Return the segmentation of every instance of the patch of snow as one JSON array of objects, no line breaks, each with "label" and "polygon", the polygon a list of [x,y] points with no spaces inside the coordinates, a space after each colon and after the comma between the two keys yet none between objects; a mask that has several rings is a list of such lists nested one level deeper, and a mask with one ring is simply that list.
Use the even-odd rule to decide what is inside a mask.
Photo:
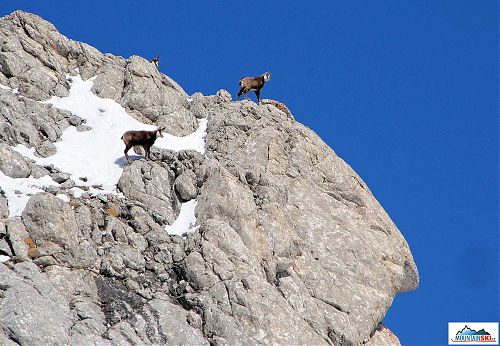
[{"label": "patch of snow", "polygon": [[0,256],[0,263],[5,262],[11,259],[10,258],[9,256],[1,255]]},{"label": "patch of snow", "polygon": [[[95,77],[84,81],[78,76],[67,77],[71,85],[68,97],[53,97],[49,100],[44,102],[52,105],[57,108],[69,111],[86,120],[86,125],[92,128],[88,131],[78,132],[75,127],[71,126],[64,131],[60,141],[54,143],[58,152],[48,158],[41,158],[34,155],[35,150],[27,148],[22,145],[17,145],[14,149],[23,155],[33,160],[40,165],[47,165],[52,164],[62,171],[70,174],[72,179],[79,185],[91,186],[96,185],[102,186],[102,190],[94,189],[88,191],[93,194],[106,193],[116,194],[116,185],[123,171],[123,167],[126,163],[123,152],[125,146],[121,138],[122,134],[128,130],[155,130],[156,126],[141,123],[128,115],[123,107],[113,100],[98,97],[91,91]],[[185,137],[179,137],[167,134],[156,140],[155,146],[176,151],[194,149],[204,154],[207,119],[200,119],[197,131]],[[88,181],[82,182],[77,178],[86,177]]]},{"label": "patch of snow", "polygon": [[15,94],[18,94],[19,93],[19,89],[17,87],[15,88],[14,89],[8,86],[7,86],[0,84],[0,89],[6,90],[11,92]]},{"label": "patch of snow", "polygon": [[63,194],[57,194],[56,197],[66,202],[69,202],[70,200],[70,199],[67,195]]},{"label": "patch of snow", "polygon": [[74,187],[68,190],[75,198],[79,198],[87,191],[81,190],[83,189],[76,187]]},{"label": "patch of snow", "polygon": [[203,154],[205,153],[205,139],[208,122],[209,121],[205,118],[198,120],[198,129],[194,132],[188,135],[183,137],[179,137],[164,133],[162,138],[158,138],[155,142],[155,146],[166,149],[175,150],[173,151],[189,150],[187,149],[195,150]]},{"label": "patch of snow", "polygon": [[197,203],[196,199],[193,199],[187,202],[182,203],[180,212],[177,218],[172,225],[166,226],[166,230],[168,234],[181,236],[186,233],[190,233],[195,231],[201,226],[195,226],[196,222],[195,210]]},{"label": "patch of snow", "polygon": [[46,176],[36,179],[31,177],[25,178],[12,178],[5,175],[0,170],[0,185],[8,202],[9,212],[10,217],[20,216],[26,205],[30,197],[36,193],[43,192],[42,187],[53,185],[57,186],[58,184],[51,179],[50,176]]},{"label": "patch of snow", "polygon": [[13,149],[23,156],[32,160],[39,159],[36,155],[35,157],[35,148],[29,148],[21,144],[19,144],[17,145],[12,147]]},{"label": "patch of snow", "polygon": [[[71,86],[68,97],[54,97],[44,102],[60,109],[69,111],[85,120],[85,124],[91,128],[89,131],[78,132],[74,126],[68,127],[63,133],[60,140],[54,144],[57,150],[55,154],[46,158],[35,156],[35,149],[19,145],[13,147],[17,152],[43,166],[53,165],[63,172],[69,173],[72,179],[81,187],[86,186],[85,190],[77,186],[68,190],[76,199],[86,193],[95,195],[105,193],[117,194],[116,186],[126,163],[123,151],[125,147],[121,138],[124,132],[130,130],[155,130],[156,126],[141,123],[128,115],[123,107],[113,100],[98,97],[91,90],[96,77],[84,81],[78,76],[67,77]],[[13,179],[1,174],[0,184],[4,190],[9,203],[10,216],[20,216],[30,196],[41,191],[41,187],[49,185],[58,185],[47,176],[40,178]],[[205,149],[205,139],[208,119],[199,119],[197,131],[183,137],[179,137],[164,133],[164,137],[156,139],[156,147],[177,151],[184,150],[195,150],[204,155]],[[182,204],[179,215],[173,224],[165,228],[169,234],[183,235],[197,230],[195,213],[196,199]],[[70,198],[62,193],[56,196],[68,202]],[[102,186],[101,190],[91,186]],[[12,89],[1,85],[2,89]]]}]

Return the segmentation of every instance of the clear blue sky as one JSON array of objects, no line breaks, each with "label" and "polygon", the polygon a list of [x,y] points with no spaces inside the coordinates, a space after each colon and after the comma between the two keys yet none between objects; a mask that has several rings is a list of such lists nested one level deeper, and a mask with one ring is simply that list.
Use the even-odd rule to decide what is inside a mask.
[{"label": "clear blue sky", "polygon": [[498,321],[499,315],[499,188],[499,86],[499,10],[497,0],[439,0],[293,1],[115,1],[1,1],[0,10],[2,15],[21,9],[38,14],[50,21],[65,35],[90,44],[102,51],[125,57],[136,54],[149,58],[161,54],[160,70],[174,78],[190,94],[201,90],[206,96],[223,87],[235,95],[239,77],[271,71],[273,76],[262,92],[263,98],[273,98],[286,103],[298,120],[314,130],[359,173],[407,239],[420,271],[421,285],[417,290],[397,296],[385,321],[405,345],[446,344],[448,321]]}]

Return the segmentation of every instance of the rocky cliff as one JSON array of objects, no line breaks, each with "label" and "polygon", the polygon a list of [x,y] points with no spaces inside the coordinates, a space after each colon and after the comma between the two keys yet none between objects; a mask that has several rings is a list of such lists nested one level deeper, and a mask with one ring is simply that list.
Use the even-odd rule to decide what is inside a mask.
[{"label": "rocky cliff", "polygon": [[[212,96],[187,95],[175,81],[159,72],[149,61],[135,55],[127,59],[103,53],[88,45],[65,38],[51,24],[34,15],[18,11],[0,20],[0,240],[0,345],[226,344],[231,345],[272,344],[345,345],[398,343],[398,339],[380,324],[396,293],[417,288],[419,275],[406,241],[360,177],[311,130],[295,121],[284,105],[270,101],[258,105],[249,101],[234,102],[224,89]],[[166,126],[173,144],[158,142],[148,162],[135,155],[132,164],[125,165],[119,132],[125,120],[148,126]],[[189,143],[202,139],[201,147]],[[191,210],[191,222],[183,222]]]}]

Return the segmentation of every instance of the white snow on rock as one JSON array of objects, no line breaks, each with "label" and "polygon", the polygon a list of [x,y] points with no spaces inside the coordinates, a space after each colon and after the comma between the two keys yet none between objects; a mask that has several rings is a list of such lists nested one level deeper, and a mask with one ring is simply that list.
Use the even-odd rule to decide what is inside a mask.
[{"label": "white snow on rock", "polygon": [[13,89],[10,87],[0,84],[0,89],[6,90],[11,92],[15,94],[18,94],[19,92],[18,88]]},{"label": "white snow on rock", "polygon": [[12,178],[7,176],[0,171],[0,186],[8,202],[9,212],[10,217],[20,216],[26,205],[30,197],[36,193],[43,192],[42,187],[52,185],[59,185],[50,178],[50,176],[46,176],[36,179],[31,177],[25,178]]},{"label": "white snow on rock", "polygon": [[[91,91],[95,77],[84,81],[78,76],[67,77],[71,86],[68,97],[53,97],[49,100],[44,102],[60,109],[69,111],[85,120],[85,124],[92,129],[80,132],[73,126],[69,127],[64,131],[60,141],[54,143],[57,151],[54,155],[44,158],[35,156],[35,149],[20,145],[13,147],[17,152],[33,160],[40,165],[53,165],[63,172],[69,173],[73,181],[80,186],[87,186],[87,192],[91,194],[108,193],[117,194],[116,185],[123,171],[123,167],[126,162],[123,152],[125,146],[121,138],[122,134],[128,130],[155,130],[156,126],[141,123],[128,115],[123,107],[113,100],[98,97]],[[37,179],[28,178],[24,179],[13,179],[1,174],[0,179],[0,184],[4,189],[9,205],[10,216],[20,215],[31,195],[41,191],[41,187],[52,184],[58,185],[48,177]],[[162,138],[158,138],[155,142],[155,146],[176,151],[185,150],[195,150],[204,155],[207,119],[200,119],[198,123],[199,127],[195,132],[183,137],[179,137],[164,133]],[[196,230],[200,226],[195,226],[196,220],[194,213],[197,201],[193,199],[181,205],[180,214],[174,223],[166,228],[169,234],[182,235]],[[77,186],[68,191],[78,198],[86,192]],[[65,201],[70,201],[66,195],[60,194],[57,197]],[[0,85],[0,88],[16,92],[8,87]],[[92,188],[98,185],[101,189]]]},{"label": "white snow on rock", "polygon": [[10,258],[9,256],[1,255],[0,256],[0,263],[5,262],[11,259]]},{"label": "white snow on rock", "polygon": [[196,231],[200,226],[195,226],[196,222],[195,209],[198,202],[194,199],[187,202],[182,203],[180,212],[177,218],[172,225],[165,226],[168,234],[181,236],[186,233],[190,233]]},{"label": "white snow on rock", "polygon": [[[121,137],[126,130],[155,130],[156,126],[141,123],[128,115],[123,107],[113,100],[98,97],[91,90],[95,77],[84,81],[78,75],[70,77],[71,88],[67,97],[53,97],[49,100],[44,102],[52,105],[57,108],[69,111],[86,120],[86,124],[92,130],[79,132],[72,126],[65,130],[60,141],[54,143],[58,153],[46,158],[41,158],[34,155],[34,148],[28,148],[22,145],[17,145],[14,149],[23,155],[32,159],[38,164],[43,165],[52,164],[62,171],[70,174],[72,179],[79,185],[91,186],[96,185],[102,186],[102,190],[94,190],[98,193],[116,193],[116,185],[123,171],[123,167],[126,162],[123,153],[125,147]],[[191,149],[204,153],[207,119],[201,119],[197,131],[185,137],[179,137],[167,134],[156,140],[155,146],[176,151]],[[80,177],[88,178],[86,182],[81,182]]]},{"label": "white snow on rock", "polygon": [[57,194],[56,197],[66,202],[70,202],[70,198],[67,195],[63,194]]},{"label": "white snow on rock", "polygon": [[[207,126],[208,122],[206,118],[198,120],[198,129],[194,132],[184,137],[180,137],[174,136],[163,132],[163,137],[157,139],[154,145],[161,148],[168,149],[176,151],[185,150],[189,149],[197,151],[204,155],[205,149],[205,139]],[[153,130],[157,127],[152,127]]]}]

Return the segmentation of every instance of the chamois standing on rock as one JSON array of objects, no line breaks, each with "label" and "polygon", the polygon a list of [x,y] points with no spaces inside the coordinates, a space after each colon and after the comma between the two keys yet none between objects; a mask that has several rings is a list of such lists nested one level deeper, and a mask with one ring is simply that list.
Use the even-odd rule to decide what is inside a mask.
[{"label": "chamois standing on rock", "polygon": [[150,59],[150,63],[152,63],[156,68],[157,70],[159,67],[159,62],[160,58],[161,57],[158,56],[154,57],[151,61]]},{"label": "chamois standing on rock", "polygon": [[257,77],[247,77],[241,78],[239,82],[240,90],[237,95],[239,100],[242,93],[246,99],[249,99],[246,94],[250,91],[254,91],[257,97],[258,102],[260,105],[260,91],[264,86],[265,82],[269,80],[271,76],[270,72],[266,72],[262,75]]},{"label": "chamois standing on rock", "polygon": [[150,149],[153,144],[158,137],[163,137],[162,131],[164,131],[166,127],[162,126],[156,130],[152,131],[127,131],[123,134],[121,138],[126,146],[124,152],[127,162],[131,162],[127,153],[131,147],[138,145],[142,146],[145,151],[145,158],[150,160]]}]

